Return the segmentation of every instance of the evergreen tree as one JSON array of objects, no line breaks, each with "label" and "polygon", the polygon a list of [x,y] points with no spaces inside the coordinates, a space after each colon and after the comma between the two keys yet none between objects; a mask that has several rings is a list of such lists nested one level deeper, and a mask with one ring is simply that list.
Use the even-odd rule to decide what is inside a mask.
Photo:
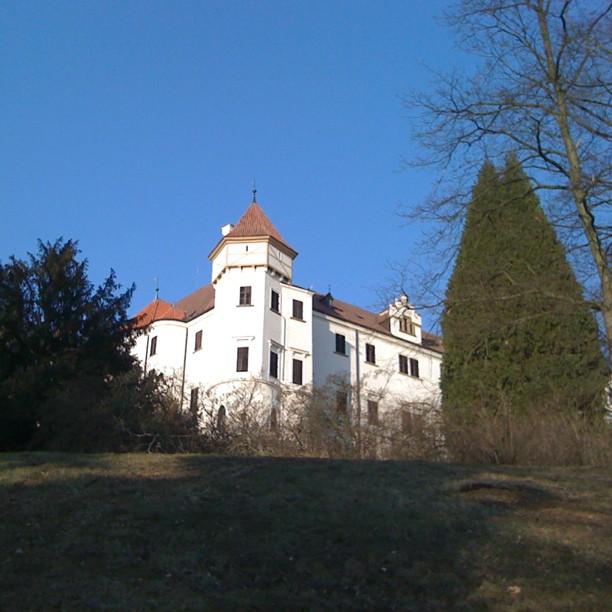
[{"label": "evergreen tree", "polygon": [[96,289],[87,277],[87,261],[77,261],[77,242],[59,240],[52,244],[39,242],[38,255],[30,254],[27,260],[10,259],[8,264],[0,265],[0,450],[45,447],[61,428],[64,440],[68,429],[72,429],[75,436],[79,436],[78,426],[85,421],[94,421],[98,403],[105,394],[108,383],[113,377],[129,371],[135,364],[130,352],[133,341],[133,331],[128,322],[127,310],[134,287],[121,294],[113,273]]},{"label": "evergreen tree", "polygon": [[599,405],[606,382],[605,365],[599,343],[596,320],[584,302],[581,289],[567,261],[564,249],[545,215],[526,175],[515,157],[509,157],[501,173],[489,162],[485,163],[474,188],[455,268],[448,286],[442,325],[445,349],[441,383],[445,418],[466,423],[484,410],[493,415],[502,408],[517,414],[548,408],[592,411]]}]

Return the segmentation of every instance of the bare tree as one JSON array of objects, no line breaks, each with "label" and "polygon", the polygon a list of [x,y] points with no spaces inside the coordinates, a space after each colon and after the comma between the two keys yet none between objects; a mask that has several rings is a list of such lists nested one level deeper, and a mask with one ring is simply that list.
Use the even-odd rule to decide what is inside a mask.
[{"label": "bare tree", "polygon": [[461,0],[448,19],[457,32],[461,47],[483,60],[471,76],[458,73],[436,74],[437,87],[433,94],[412,94],[405,99],[406,107],[416,112],[415,136],[426,152],[420,159],[408,160],[411,165],[432,165],[442,170],[434,194],[426,202],[409,212],[409,216],[439,221],[437,241],[445,245],[447,260],[449,246],[455,246],[469,194],[469,188],[485,156],[497,163],[512,150],[533,179],[559,234],[580,266],[579,273],[586,286],[597,285],[588,295],[591,306],[601,313],[609,348],[612,335],[612,297],[610,191],[612,179],[610,136],[612,132],[612,77],[610,66],[612,55],[612,9],[608,0]]}]

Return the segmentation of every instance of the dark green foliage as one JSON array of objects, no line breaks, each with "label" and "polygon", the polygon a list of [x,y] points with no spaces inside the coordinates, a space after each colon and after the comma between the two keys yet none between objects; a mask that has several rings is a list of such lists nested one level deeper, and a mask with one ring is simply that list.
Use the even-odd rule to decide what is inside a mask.
[{"label": "dark green foliage", "polygon": [[96,430],[98,403],[107,393],[108,382],[113,377],[129,371],[135,366],[130,352],[133,342],[133,331],[128,324],[127,310],[134,287],[121,294],[113,271],[100,287],[95,288],[87,277],[87,261],[77,261],[77,242],[60,240],[53,243],[39,242],[37,255],[30,254],[26,260],[11,258],[7,264],[0,266],[0,450],[30,448],[47,448],[59,439],[65,439],[69,429],[73,439],[85,441],[86,431],[80,432],[79,426],[87,422]]},{"label": "dark green foliage", "polygon": [[192,414],[182,409],[172,390],[170,382],[157,372],[151,371],[145,374],[137,367],[122,375],[114,378],[109,384],[109,392],[98,408],[102,414],[112,418],[106,422],[110,425],[106,441],[100,447],[117,451],[180,452],[197,452],[203,450],[203,440]]},{"label": "dark green foliage", "polygon": [[445,355],[442,374],[443,403],[445,418],[468,422],[478,414],[511,411],[516,414],[547,408],[593,411],[599,404],[606,381],[605,367],[599,343],[596,320],[584,302],[581,289],[566,259],[565,252],[543,211],[526,175],[514,157],[510,157],[501,173],[488,162],[484,165],[474,189],[455,269],[449,283],[442,326],[445,343]]}]

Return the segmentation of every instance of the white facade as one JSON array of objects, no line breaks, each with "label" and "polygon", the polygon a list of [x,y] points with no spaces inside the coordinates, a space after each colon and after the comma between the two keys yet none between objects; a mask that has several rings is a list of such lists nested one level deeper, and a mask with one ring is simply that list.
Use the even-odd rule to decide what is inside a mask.
[{"label": "white facade", "polygon": [[320,387],[332,380],[350,390],[347,400],[347,415],[364,415],[369,402],[376,402],[383,410],[390,405],[438,402],[442,351],[440,339],[421,332],[421,319],[404,297],[381,313],[373,313],[292,284],[292,266],[297,253],[285,242],[258,205],[253,202],[236,226],[224,226],[221,239],[209,256],[212,266],[212,283],[173,304],[157,299],[139,313],[138,323],[145,331],[138,339],[134,350],[145,370],[154,369],[174,376],[180,386],[182,400],[187,406],[194,389],[209,389],[220,394],[246,381],[256,381],[273,396],[277,388],[298,389],[305,385]]}]

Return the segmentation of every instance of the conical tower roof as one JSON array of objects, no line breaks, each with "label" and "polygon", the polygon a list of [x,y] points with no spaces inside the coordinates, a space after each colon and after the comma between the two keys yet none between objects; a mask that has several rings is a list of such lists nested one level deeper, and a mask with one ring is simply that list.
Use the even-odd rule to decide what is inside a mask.
[{"label": "conical tower roof", "polygon": [[239,237],[259,237],[267,236],[275,239],[291,250],[295,252],[282,237],[276,228],[264,212],[257,202],[253,202],[245,212],[236,225],[227,236],[228,238]]},{"label": "conical tower roof", "polygon": [[132,320],[132,325],[138,329],[144,328],[156,321],[163,320],[174,320],[181,321],[185,320],[185,311],[164,300],[156,298],[141,310]]},{"label": "conical tower roof", "polygon": [[297,255],[297,251],[290,246],[282,237],[279,232],[264,212],[257,202],[253,201],[238,222],[227,235],[226,234],[211,253],[211,257],[223,243],[234,238],[240,239],[247,238],[271,238],[287,251],[293,259]]}]

